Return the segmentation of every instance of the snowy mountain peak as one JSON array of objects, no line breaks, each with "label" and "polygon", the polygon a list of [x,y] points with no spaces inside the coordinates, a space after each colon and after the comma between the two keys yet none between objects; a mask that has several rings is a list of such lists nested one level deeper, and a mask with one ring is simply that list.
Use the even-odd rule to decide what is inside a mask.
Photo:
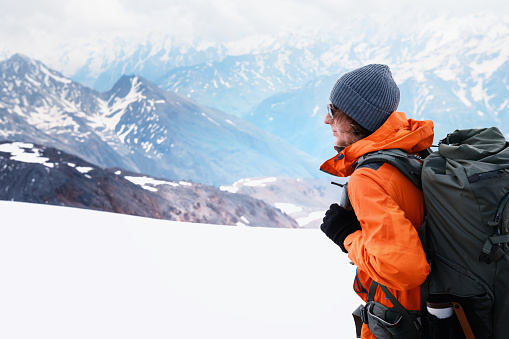
[{"label": "snowy mountain peak", "polygon": [[127,75],[122,75],[119,79],[108,93],[113,93],[118,97],[125,97],[132,89],[136,87],[140,87],[140,86],[143,81],[144,80],[140,80],[140,77],[132,75],[131,76]]},{"label": "snowy mountain peak", "polygon": [[[312,163],[312,158],[294,149],[288,144],[285,148],[273,146],[281,144],[281,140],[244,121],[202,105],[185,97],[164,90],[140,76],[122,76],[109,92],[99,93],[63,77],[40,63],[20,56],[16,56],[3,64],[17,64],[18,72],[4,72],[0,81],[0,116],[3,120],[0,136],[13,141],[33,142],[55,147],[69,153],[78,154],[86,160],[99,166],[123,168],[173,180],[190,180],[213,185],[228,184],[244,177],[276,175],[287,175],[293,177],[315,177],[317,165]],[[20,71],[22,67],[31,71],[24,73]]]},{"label": "snowy mountain peak", "polygon": [[25,69],[30,65],[36,66],[37,62],[36,61],[31,59],[24,55],[20,54],[15,54],[8,59],[0,63],[0,69],[4,72],[11,70],[15,72],[17,72],[21,69]]},{"label": "snowy mountain peak", "polygon": [[71,84],[72,80],[53,70],[48,69],[45,65],[39,62],[20,54],[16,54],[4,61],[0,62],[0,67],[3,79],[15,77],[24,78],[34,85],[66,85]]},{"label": "snowy mountain peak", "polygon": [[108,115],[115,114],[126,109],[129,105],[135,102],[140,102],[147,98],[143,93],[144,91],[144,87],[141,82],[139,77],[133,76],[123,76],[115,85],[105,96],[108,103],[109,108],[110,112]]}]

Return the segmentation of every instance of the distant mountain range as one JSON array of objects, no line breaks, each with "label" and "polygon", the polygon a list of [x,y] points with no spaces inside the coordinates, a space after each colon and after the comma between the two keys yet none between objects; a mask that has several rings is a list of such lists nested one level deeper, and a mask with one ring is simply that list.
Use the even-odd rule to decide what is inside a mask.
[{"label": "distant mountain range", "polygon": [[[220,189],[228,192],[244,194],[261,200],[281,210],[296,220],[300,228],[318,228],[321,224],[326,211],[332,203],[339,201],[342,194],[342,188],[338,185],[331,184],[331,181],[319,180],[296,180],[288,178],[264,177],[266,178],[251,178],[243,179],[231,185],[219,187]],[[342,184],[346,182],[347,178],[336,178],[332,182]]]},{"label": "distant mountain range", "polygon": [[[16,54],[0,62],[0,139],[45,145],[79,157],[101,168],[115,168],[172,181],[184,180],[246,192],[273,205],[284,203],[276,198],[285,196],[286,202],[304,207],[302,216],[293,211],[292,218],[300,218],[321,208],[309,201],[307,209],[298,202],[305,189],[283,178],[324,178],[318,169],[322,161],[334,155],[330,128],[323,123],[329,92],[337,78],[345,72],[368,63],[387,63],[401,89],[401,102],[398,110],[405,112],[409,118],[434,120],[436,142],[457,128],[498,127],[509,136],[509,19],[483,14],[462,18],[438,17],[422,25],[409,26],[408,32],[387,31],[375,23],[361,20],[355,29],[349,28],[335,34],[306,34],[296,33],[243,41],[237,44],[193,44],[178,47],[170,37],[162,41],[150,39],[134,45],[124,42],[88,50],[82,64],[69,67],[71,50],[57,51],[53,68],[67,71],[64,75],[29,57]],[[242,184],[263,177],[278,177],[274,185],[253,189]],[[316,199],[321,186],[311,196]]]},{"label": "distant mountain range", "polygon": [[101,93],[83,86],[48,68],[39,62],[20,55],[13,55],[10,59],[0,62],[0,137],[7,140],[37,143],[53,147],[80,157],[99,166],[116,167],[172,180],[188,180],[216,186],[232,183],[246,177],[270,176],[301,177],[317,177],[319,162],[290,144],[239,118],[202,105],[192,100],[164,90],[139,76],[122,76],[111,90]]},{"label": "distant mountain range", "polygon": [[56,149],[28,143],[14,142],[0,142],[0,200],[8,200],[75,207],[134,215],[161,219],[227,225],[293,228],[298,227],[296,221],[280,210],[261,201],[243,194],[235,194],[213,187],[185,181],[171,181],[130,172],[118,168],[104,169],[79,158]]},{"label": "distant mountain range", "polygon": [[[140,75],[162,88],[191,98],[207,106],[244,118],[271,133],[281,137],[308,154],[323,159],[333,155],[332,138],[322,122],[331,85],[344,72],[369,63],[386,63],[390,66],[403,94],[399,109],[414,119],[431,119],[435,122],[437,141],[457,128],[497,126],[505,133],[509,133],[505,123],[509,117],[509,90],[507,85],[509,73],[509,19],[485,13],[466,17],[453,17],[443,16],[419,23],[419,18],[401,18],[401,23],[408,26],[407,30],[391,30],[390,25],[382,27],[371,20],[362,20],[353,28],[347,25],[341,32],[312,34],[290,33],[275,37],[266,37],[227,44],[197,44],[183,47],[174,44],[170,37],[162,41],[150,39],[132,46],[126,42],[111,46],[106,54],[97,47],[82,66],[73,68],[72,80],[106,91],[124,74]],[[69,57],[67,51],[62,51],[62,60]],[[61,61],[61,69],[66,68],[66,62]]]}]

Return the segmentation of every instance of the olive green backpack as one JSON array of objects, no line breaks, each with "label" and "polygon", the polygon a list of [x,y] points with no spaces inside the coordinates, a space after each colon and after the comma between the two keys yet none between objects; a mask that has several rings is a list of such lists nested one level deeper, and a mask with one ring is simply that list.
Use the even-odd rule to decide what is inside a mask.
[{"label": "olive green backpack", "polygon": [[431,269],[428,278],[422,287],[423,310],[426,301],[441,302],[453,302],[456,307],[463,310],[469,325],[462,324],[466,337],[485,338],[509,338],[509,210],[506,206],[509,200],[509,149],[505,136],[495,127],[483,129],[457,130],[441,141],[437,151],[432,152],[423,159],[399,150],[384,150],[367,154],[359,159],[357,168],[366,166],[370,163],[389,163],[397,168],[408,178],[423,190],[426,208],[426,219],[419,232]]}]

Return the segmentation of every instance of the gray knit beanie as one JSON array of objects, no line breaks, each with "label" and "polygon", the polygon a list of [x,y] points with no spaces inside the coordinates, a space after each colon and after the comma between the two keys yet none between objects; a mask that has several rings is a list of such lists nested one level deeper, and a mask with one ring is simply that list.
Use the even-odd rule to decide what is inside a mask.
[{"label": "gray knit beanie", "polygon": [[340,77],[335,84],[331,92],[330,97],[331,103],[349,116],[363,127],[372,132],[376,131],[379,127],[383,125],[391,113],[397,109],[400,99],[400,91],[392,76],[389,66],[377,64],[370,64],[347,73]]}]

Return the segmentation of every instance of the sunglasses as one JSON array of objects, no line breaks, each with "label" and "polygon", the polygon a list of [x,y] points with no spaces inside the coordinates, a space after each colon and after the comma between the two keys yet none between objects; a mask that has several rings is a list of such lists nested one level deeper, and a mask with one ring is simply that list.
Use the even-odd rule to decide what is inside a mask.
[{"label": "sunglasses", "polygon": [[332,104],[328,104],[327,106],[328,110],[328,114],[332,120],[334,117],[334,110],[336,109],[334,105]]}]

